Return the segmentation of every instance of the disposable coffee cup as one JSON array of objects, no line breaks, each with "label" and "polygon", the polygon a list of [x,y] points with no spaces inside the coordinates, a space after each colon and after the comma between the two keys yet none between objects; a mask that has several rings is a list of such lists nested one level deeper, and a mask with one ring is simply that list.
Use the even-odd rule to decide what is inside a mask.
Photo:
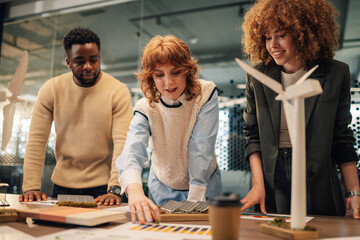
[{"label": "disposable coffee cup", "polygon": [[235,194],[231,194],[227,195],[214,197],[210,200],[209,205],[209,210],[210,222],[212,230],[212,240],[237,240],[239,237],[240,223],[241,207],[242,205],[240,201],[241,199],[239,195]]}]

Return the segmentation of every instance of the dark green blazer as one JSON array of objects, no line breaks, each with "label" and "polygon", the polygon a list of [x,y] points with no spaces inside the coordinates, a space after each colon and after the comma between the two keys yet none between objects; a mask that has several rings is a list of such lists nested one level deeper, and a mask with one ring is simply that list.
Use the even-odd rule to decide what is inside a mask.
[{"label": "dark green blazer", "polygon": [[[335,60],[322,60],[317,62],[319,66],[312,74],[310,78],[319,80],[323,90],[323,94],[305,99],[306,145],[307,186],[311,201],[311,214],[332,215],[343,216],[345,212],[344,196],[341,187],[337,167],[341,163],[358,160],[354,147],[354,139],[353,132],[349,127],[352,117],[350,111],[350,79],[348,65]],[[250,154],[257,151],[261,153],[266,195],[266,203],[267,211],[276,212],[276,206],[274,194],[274,175],[279,143],[281,102],[274,99],[278,95],[251,76],[247,75],[246,89],[247,105],[244,111],[244,117],[246,124],[243,130],[246,140],[246,157],[248,158]],[[267,65],[261,63],[255,67],[272,78],[280,82],[281,76],[280,67],[274,61]]]}]

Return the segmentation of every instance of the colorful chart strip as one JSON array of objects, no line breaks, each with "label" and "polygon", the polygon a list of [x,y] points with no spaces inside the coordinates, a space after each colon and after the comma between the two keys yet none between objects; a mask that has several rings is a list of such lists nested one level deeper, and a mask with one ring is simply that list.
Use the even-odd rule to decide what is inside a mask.
[{"label": "colorful chart strip", "polygon": [[180,231],[180,230],[184,228],[181,226],[177,227],[172,231],[172,233],[176,233]]},{"label": "colorful chart strip", "polygon": [[189,234],[193,234],[197,232],[200,228],[196,227],[195,227],[189,231]]},{"label": "colorful chart strip", "polygon": [[188,232],[191,228],[192,227],[185,227],[184,229],[179,232],[179,233],[184,234]]},{"label": "colorful chart strip", "polygon": [[179,225],[168,225],[148,224],[138,224],[138,225],[130,227],[129,230],[134,231],[146,231],[151,232],[151,231],[155,232],[170,233],[190,234],[203,235],[211,235],[211,230],[210,226],[198,227],[197,225],[196,227],[184,225],[185,226]]},{"label": "colorful chart strip", "polygon": [[146,230],[147,231],[151,231],[155,230],[161,226],[159,225],[153,225]]},{"label": "colorful chart strip", "polygon": [[163,230],[162,232],[168,232],[172,231],[175,227],[176,226],[169,226],[169,227]]},{"label": "colorful chart strip", "polygon": [[164,229],[168,227],[169,226],[163,225],[159,227],[154,231],[159,232],[160,232]]},{"label": "colorful chart strip", "polygon": [[197,235],[202,235],[206,233],[209,229],[210,228],[201,228],[199,232],[197,232]]}]

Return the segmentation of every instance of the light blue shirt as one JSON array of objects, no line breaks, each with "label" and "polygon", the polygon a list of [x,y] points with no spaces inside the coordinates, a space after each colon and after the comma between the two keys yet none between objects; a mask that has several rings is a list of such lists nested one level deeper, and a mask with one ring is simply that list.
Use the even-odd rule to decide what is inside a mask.
[{"label": "light blue shirt", "polygon": [[[219,118],[218,95],[216,89],[210,99],[204,104],[199,112],[189,141],[188,154],[188,166],[190,181],[190,195],[195,196],[187,200],[205,200],[200,198],[201,193],[206,191],[206,199],[222,194],[222,186],[220,170],[217,168],[213,173],[211,167],[217,134]],[[148,160],[148,152],[147,150],[151,133],[151,128],[148,121],[142,114],[135,112],[134,116],[131,122],[125,145],[122,154],[116,159],[116,166],[119,176],[119,181],[123,192],[130,183],[137,183],[141,184],[141,174],[144,163]],[[158,180],[151,168],[148,179],[149,195],[150,199],[156,204],[161,205],[165,204],[169,200],[183,201],[187,199],[189,195],[189,190],[180,191],[173,189]],[[177,100],[183,101],[185,97],[181,97]]]}]

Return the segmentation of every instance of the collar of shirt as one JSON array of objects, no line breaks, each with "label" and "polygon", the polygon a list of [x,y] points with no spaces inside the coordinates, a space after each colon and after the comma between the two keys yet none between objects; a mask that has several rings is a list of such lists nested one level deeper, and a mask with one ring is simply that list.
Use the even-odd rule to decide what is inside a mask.
[{"label": "collar of shirt", "polygon": [[307,71],[303,68],[302,68],[297,71],[298,72],[292,73],[286,73],[282,71],[281,72],[281,82],[285,90],[288,86],[295,84],[306,72]]},{"label": "collar of shirt", "polygon": [[170,106],[176,106],[183,105],[186,100],[186,95],[183,93],[179,98],[174,100],[166,98],[165,96],[161,95],[161,98],[165,103],[166,104]]}]

